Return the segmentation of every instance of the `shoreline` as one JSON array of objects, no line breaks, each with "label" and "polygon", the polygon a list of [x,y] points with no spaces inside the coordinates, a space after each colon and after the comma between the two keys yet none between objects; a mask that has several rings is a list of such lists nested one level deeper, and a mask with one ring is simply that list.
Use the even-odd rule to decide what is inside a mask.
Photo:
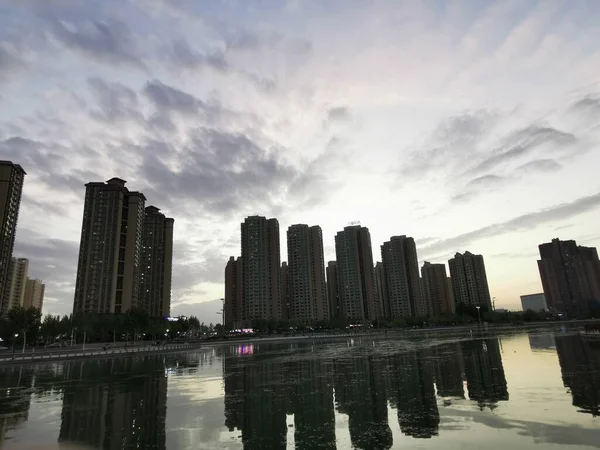
[{"label": "shoreline", "polygon": [[186,352],[229,345],[292,342],[337,340],[341,339],[371,337],[396,339],[401,338],[422,337],[433,334],[444,336],[458,335],[475,337],[479,335],[500,334],[516,332],[523,332],[568,326],[575,331],[583,325],[584,321],[563,321],[559,322],[537,322],[528,324],[518,325],[485,326],[481,328],[470,326],[457,326],[430,328],[398,329],[375,330],[367,332],[361,332],[330,334],[309,334],[286,336],[272,335],[205,341],[198,341],[160,346],[122,347],[102,350],[101,347],[53,353],[46,351],[35,354],[10,353],[0,354],[0,367],[19,364],[34,364],[84,359],[120,358],[120,357],[153,355]]}]

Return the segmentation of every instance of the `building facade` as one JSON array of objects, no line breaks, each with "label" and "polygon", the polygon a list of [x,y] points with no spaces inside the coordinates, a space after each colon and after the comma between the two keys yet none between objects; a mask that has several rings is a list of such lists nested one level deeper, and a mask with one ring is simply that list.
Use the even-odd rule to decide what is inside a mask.
[{"label": "building facade", "polygon": [[174,219],[166,217],[156,206],[147,206],[145,210],[142,241],[140,284],[140,299],[139,304],[148,311],[150,317],[166,317],[170,316],[172,277],[173,237]]},{"label": "building facade", "polygon": [[26,174],[22,167],[9,161],[0,161],[0,276],[0,316],[6,313],[9,309],[8,301],[9,289],[7,282],[13,252],[24,179]]},{"label": "building facade", "polygon": [[456,307],[460,304],[484,307],[489,311],[492,311],[491,298],[486,273],[483,256],[473,254],[467,251],[463,254],[459,253],[455,254],[454,258],[449,260],[450,275],[452,282],[454,300]]},{"label": "building facade", "polygon": [[339,288],[337,261],[329,261],[326,268],[327,297],[330,310],[330,317],[332,318],[341,316],[340,315]]},{"label": "building facade", "polygon": [[86,184],[86,189],[73,312],[114,313],[123,313],[134,307],[140,306],[140,284],[143,228],[145,213],[145,198],[142,193],[129,191],[125,186],[126,182],[118,178],[113,178],[105,182],[94,182]]},{"label": "building facade", "polygon": [[335,239],[336,257],[338,272],[338,286],[340,310],[341,315],[353,322],[364,322],[378,319],[380,309],[378,304],[370,234],[368,228],[357,225],[352,225],[337,233]]},{"label": "building facade", "polygon": [[225,325],[227,329],[237,329],[241,328],[243,319],[242,282],[242,265],[241,258],[231,256],[228,261],[225,270],[225,303],[224,307],[225,321]]},{"label": "building facade", "polygon": [[249,216],[241,225],[241,249],[243,288],[243,319],[248,324],[253,320],[281,320],[282,316],[281,293],[281,277],[279,224],[276,218],[268,219],[261,216]]},{"label": "building facade", "polygon": [[390,318],[391,316],[388,298],[387,294],[385,274],[384,268],[382,262],[377,262],[374,269],[375,273],[376,286],[380,311],[380,317],[385,318]]},{"label": "building facade", "polygon": [[534,294],[522,295],[520,297],[523,311],[531,310],[536,312],[547,311],[547,305],[545,295],[542,293],[538,293]]},{"label": "building facade", "polygon": [[280,275],[281,279],[281,293],[282,315],[282,320],[288,321],[290,318],[290,297],[289,274],[289,268],[287,262],[282,262],[281,267]]},{"label": "building facade", "polygon": [[32,307],[41,311],[43,307],[43,303],[45,291],[45,286],[41,280],[28,278],[26,284],[23,306],[26,310]]},{"label": "building facade", "polygon": [[549,311],[565,314],[569,317],[583,317],[587,315],[592,307],[600,302],[600,264],[596,248],[580,246],[573,240],[562,241],[558,239],[554,239],[549,243],[539,245],[540,258],[538,265],[542,284]]},{"label": "building facade", "polygon": [[424,316],[430,313],[430,309],[423,298],[415,242],[413,238],[405,236],[393,236],[390,240],[384,243],[381,247],[382,262],[385,279],[385,288],[387,295],[387,301],[389,305],[389,319],[412,316]]},{"label": "building facade", "polygon": [[322,230],[319,226],[298,225],[289,226],[287,233],[287,242],[289,277],[288,281],[289,291],[289,312],[290,320],[300,323],[308,324],[329,319],[330,313],[327,296],[324,262]]},{"label": "building facade", "polygon": [[454,312],[454,304],[451,289],[451,284],[447,276],[445,264],[432,264],[426,261],[421,268],[421,274],[423,282],[423,292],[427,304],[431,306],[431,314],[436,315],[444,313],[450,313]]},{"label": "building facade", "polygon": [[26,285],[28,277],[29,264],[29,260],[25,258],[16,258],[12,257],[6,284],[7,286],[7,293],[5,296],[6,312],[7,312],[14,308],[19,306],[23,307],[25,298]]}]

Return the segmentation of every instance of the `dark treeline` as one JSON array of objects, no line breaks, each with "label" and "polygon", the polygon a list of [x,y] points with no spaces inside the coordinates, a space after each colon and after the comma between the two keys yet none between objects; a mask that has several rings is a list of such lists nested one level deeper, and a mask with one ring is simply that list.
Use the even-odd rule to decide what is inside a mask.
[{"label": "dark treeline", "polygon": [[257,320],[253,320],[249,326],[256,332],[263,333],[288,333],[293,330],[301,332],[319,330],[346,330],[351,325],[360,325],[364,328],[369,327],[386,329],[391,328],[436,327],[466,325],[472,324],[477,325],[479,321],[494,324],[521,324],[526,322],[547,321],[560,319],[555,315],[548,313],[529,310],[524,312],[504,312],[488,311],[486,307],[482,306],[479,311],[472,305],[457,304],[456,313],[446,313],[434,316],[416,316],[404,317],[391,320],[385,319],[379,319],[360,324],[353,324],[344,317],[335,317],[330,320],[317,322],[312,325],[298,323],[294,321]]},{"label": "dark treeline", "polygon": [[99,342],[119,342],[189,338],[201,334],[219,331],[219,326],[215,327],[211,324],[207,326],[202,323],[194,316],[186,317],[179,317],[177,321],[166,321],[163,317],[155,318],[149,317],[146,311],[140,308],[134,308],[123,314],[104,314],[82,313],[61,316],[57,315],[47,315],[42,318],[41,312],[35,308],[25,309],[21,307],[17,307],[10,310],[5,317],[0,318],[0,345],[8,347],[13,345],[22,346],[37,346],[42,345]]}]

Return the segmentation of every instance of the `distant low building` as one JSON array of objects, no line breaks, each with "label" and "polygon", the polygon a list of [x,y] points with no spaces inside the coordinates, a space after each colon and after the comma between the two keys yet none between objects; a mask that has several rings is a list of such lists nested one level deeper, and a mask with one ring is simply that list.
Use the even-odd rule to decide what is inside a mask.
[{"label": "distant low building", "polygon": [[545,296],[543,292],[534,294],[523,295],[520,297],[523,311],[531,310],[536,312],[548,310]]}]

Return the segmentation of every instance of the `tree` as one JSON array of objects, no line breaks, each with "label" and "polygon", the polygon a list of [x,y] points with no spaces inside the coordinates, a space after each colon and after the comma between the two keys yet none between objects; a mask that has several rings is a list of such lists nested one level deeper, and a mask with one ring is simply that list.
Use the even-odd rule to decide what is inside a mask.
[{"label": "tree", "polygon": [[[30,341],[36,342],[35,341],[41,325],[41,312],[39,309],[32,307],[26,309],[20,306],[17,306],[9,311],[7,315],[7,319],[15,333],[18,331],[23,342],[23,350],[26,348],[28,333]],[[16,342],[13,339],[13,347]]]}]

